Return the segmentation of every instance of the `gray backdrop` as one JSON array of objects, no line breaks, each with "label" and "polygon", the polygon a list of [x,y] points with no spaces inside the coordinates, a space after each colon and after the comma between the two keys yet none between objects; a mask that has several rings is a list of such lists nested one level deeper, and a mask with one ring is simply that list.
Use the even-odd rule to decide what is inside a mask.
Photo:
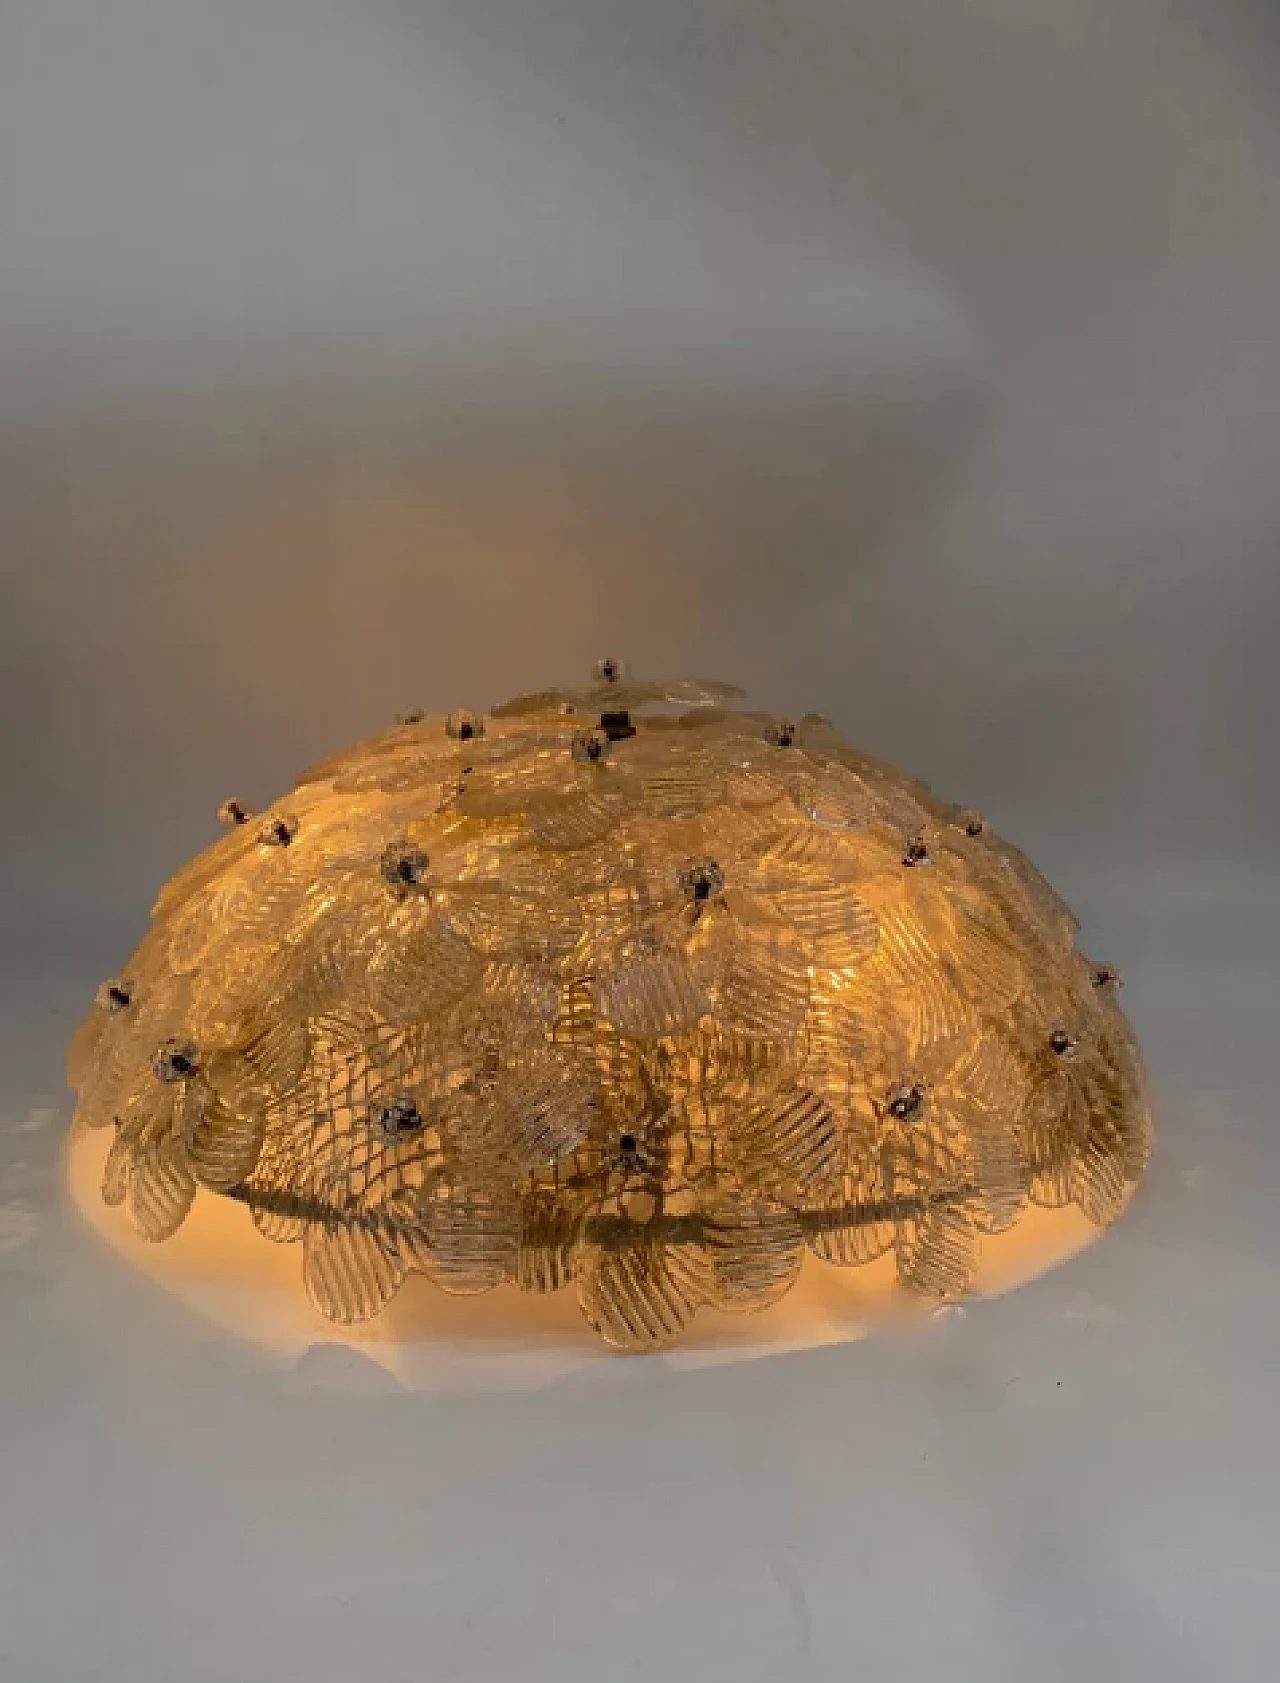
[{"label": "gray backdrop", "polygon": [[[1269,1677],[1265,1599],[1280,1563],[1274,1520],[1275,1150],[1267,1059],[1276,1008],[1273,750],[1280,595],[1280,12],[1257,0],[567,0],[8,0],[0,6],[0,871],[5,1135],[0,1147],[0,1679],[226,1678],[229,1627],[246,1677],[573,1677],[846,1677],[855,1648],[881,1677]],[[840,1352],[611,1392],[432,1411],[415,1399],[305,1406],[239,1353],[210,1347],[81,1243],[55,1211],[61,1047],[93,983],[136,939],[157,884],[212,835],[220,798],[270,799],[306,761],[414,706],[476,705],[580,675],[606,650],[645,670],[738,678],[780,711],[817,708],[1022,840],[1084,915],[1088,946],[1120,963],[1164,1099],[1164,1145],[1146,1202],[1081,1262],[972,1323],[963,1353]],[[934,1612],[916,1618],[907,1584],[926,1571]],[[544,1634],[586,1604],[581,1641]],[[293,1507],[305,1484],[319,1530]]]}]

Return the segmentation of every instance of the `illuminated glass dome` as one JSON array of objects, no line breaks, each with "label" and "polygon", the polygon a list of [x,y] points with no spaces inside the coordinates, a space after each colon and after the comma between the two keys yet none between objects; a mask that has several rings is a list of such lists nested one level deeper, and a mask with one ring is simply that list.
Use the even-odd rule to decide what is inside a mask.
[{"label": "illuminated glass dome", "polygon": [[1024,857],[972,812],[937,802],[923,785],[848,746],[823,717],[790,722],[730,707],[732,686],[692,681],[631,683],[607,660],[590,688],[526,696],[484,714],[411,719],[308,770],[291,794],[254,818],[232,800],[221,811],[231,831],[164,887],[148,933],[75,1037],[69,1062],[82,1125],[115,1128],[101,1191],[151,1241],[171,1237],[200,1193],[240,1201],[267,1240],[300,1243],[305,1286],[318,1310],[342,1324],[374,1317],[413,1270],[452,1293],[573,1291],[588,1323],[612,1346],[646,1349],[675,1340],[701,1306],[754,1311],[778,1301],[806,1267],[856,1268],[892,1251],[903,1287],[942,1300],[967,1291],[985,1236],[1009,1230],[1031,1206],[1075,1205],[1101,1227],[1121,1213],[1150,1154],[1151,1114],[1139,1053],[1116,1001],[1116,972],[1078,954],[1073,916]]}]

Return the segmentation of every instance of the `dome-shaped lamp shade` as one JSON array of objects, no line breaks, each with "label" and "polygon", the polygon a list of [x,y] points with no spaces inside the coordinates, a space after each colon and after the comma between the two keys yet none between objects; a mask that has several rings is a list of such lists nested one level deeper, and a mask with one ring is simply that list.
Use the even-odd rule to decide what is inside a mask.
[{"label": "dome-shaped lamp shade", "polygon": [[1140,1057],[1116,1001],[1116,972],[1078,954],[1073,916],[1025,859],[981,820],[848,746],[822,717],[792,723],[727,706],[739,692],[712,682],[628,683],[615,662],[602,662],[591,689],[531,695],[482,715],[414,718],[309,770],[291,795],[256,817],[227,801],[228,834],[166,885],[145,938],[76,1035],[69,1064],[83,1124],[115,1128],[101,1190],[149,1240],[168,1239],[200,1195],[239,1200],[268,1241],[300,1244],[305,1288],[324,1315],[348,1324],[377,1314],[412,1270],[459,1294],[511,1283],[525,1292],[574,1292],[586,1320],[611,1345],[636,1350],[675,1340],[700,1308],[761,1310],[786,1294],[804,1266],[854,1268],[892,1251],[903,1287],[943,1299],[967,1290],[985,1237],[1012,1227],[1029,1207],[1074,1204],[1100,1226],[1120,1214],[1150,1154],[1151,1114]]}]

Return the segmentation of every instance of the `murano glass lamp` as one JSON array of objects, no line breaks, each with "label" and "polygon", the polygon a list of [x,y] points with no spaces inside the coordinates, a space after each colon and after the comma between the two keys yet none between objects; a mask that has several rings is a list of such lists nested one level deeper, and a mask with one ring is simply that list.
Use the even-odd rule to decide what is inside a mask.
[{"label": "murano glass lamp", "polygon": [[147,934],[76,1035],[69,1060],[81,1124],[114,1129],[101,1192],[151,1241],[171,1237],[199,1195],[239,1201],[267,1240],[300,1244],[302,1277],[315,1307],[338,1323],[374,1317],[415,1270],[449,1293],[572,1291],[589,1325],[616,1348],[649,1349],[675,1340],[701,1307],[757,1311],[781,1299],[806,1267],[855,1268],[892,1252],[903,1288],[943,1300],[969,1288],[985,1236],[1011,1229],[1031,1206],[1075,1206],[1100,1227],[1120,1215],[1150,1155],[1152,1112],[1139,1053],[1117,1003],[1117,973],[1076,951],[1074,917],[1025,858],[980,818],[846,744],[824,717],[785,721],[731,706],[742,692],[710,681],[632,682],[605,660],[590,687],[525,696],[482,715],[417,716],[308,770],[290,795],[253,817],[235,800],[221,810],[229,832],[162,889]]}]

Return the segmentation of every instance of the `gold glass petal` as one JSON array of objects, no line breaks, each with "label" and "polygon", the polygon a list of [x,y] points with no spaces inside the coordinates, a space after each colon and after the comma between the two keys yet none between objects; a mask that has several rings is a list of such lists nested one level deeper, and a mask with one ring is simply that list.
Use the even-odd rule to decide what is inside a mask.
[{"label": "gold glass petal", "polygon": [[706,1261],[691,1244],[666,1244],[645,1234],[644,1228],[602,1241],[590,1223],[577,1258],[578,1298],[585,1320],[609,1344],[621,1350],[642,1351],[669,1345],[686,1328],[706,1294]]},{"label": "gold glass petal", "polygon": [[708,1298],[716,1308],[732,1311],[748,1311],[766,1307],[784,1296],[798,1277],[803,1259],[804,1236],[797,1215],[785,1206],[760,1200],[745,1201],[738,1197],[725,1197],[712,1200],[702,1207],[703,1239],[709,1261]]}]

